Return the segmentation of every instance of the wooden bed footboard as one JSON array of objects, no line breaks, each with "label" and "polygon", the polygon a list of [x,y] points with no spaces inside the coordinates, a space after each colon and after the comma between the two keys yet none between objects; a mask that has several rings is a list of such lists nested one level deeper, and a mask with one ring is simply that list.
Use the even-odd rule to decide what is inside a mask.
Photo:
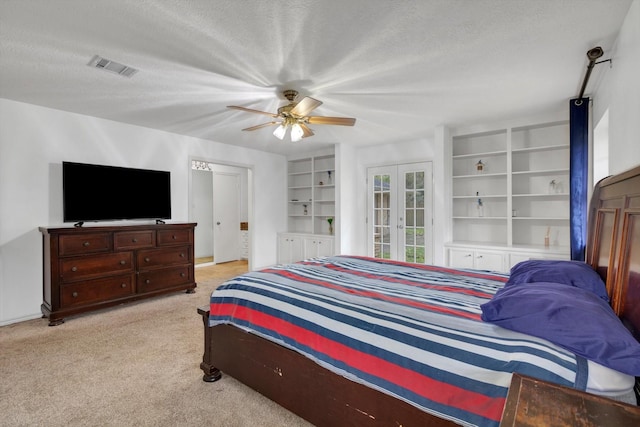
[{"label": "wooden bed footboard", "polygon": [[222,375],[219,369],[214,366],[211,357],[212,352],[210,347],[212,342],[211,337],[211,328],[208,326],[209,310],[207,306],[198,308],[198,314],[202,315],[202,319],[204,326],[204,348],[203,359],[200,365],[201,370],[204,372],[203,381],[208,382],[214,382],[220,379]]},{"label": "wooden bed footboard", "polygon": [[203,319],[205,332],[205,348],[202,362],[200,366],[204,373],[203,381],[215,381],[221,378],[221,371],[248,386],[316,426],[336,426],[336,420],[340,420],[340,425],[361,426],[424,426],[445,427],[458,426],[451,421],[431,415],[401,400],[347,379],[324,368],[303,355],[233,326],[229,325],[208,326],[208,306],[197,309]]}]

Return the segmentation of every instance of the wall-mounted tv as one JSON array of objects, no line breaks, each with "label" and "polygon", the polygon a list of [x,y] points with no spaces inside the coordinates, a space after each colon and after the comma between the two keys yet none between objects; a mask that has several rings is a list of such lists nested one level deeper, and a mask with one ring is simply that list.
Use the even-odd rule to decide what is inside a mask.
[{"label": "wall-mounted tv", "polygon": [[166,171],[161,171],[69,162],[63,162],[63,222],[76,222],[145,219],[154,219],[159,220],[171,218],[171,205],[170,172]]}]

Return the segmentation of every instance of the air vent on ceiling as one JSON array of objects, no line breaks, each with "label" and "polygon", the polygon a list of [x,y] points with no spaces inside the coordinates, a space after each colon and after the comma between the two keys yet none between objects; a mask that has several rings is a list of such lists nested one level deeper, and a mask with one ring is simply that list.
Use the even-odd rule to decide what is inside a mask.
[{"label": "air vent on ceiling", "polygon": [[95,68],[102,69],[108,71],[127,77],[131,77],[139,71],[133,68],[110,60],[99,56],[95,55],[87,65]]}]

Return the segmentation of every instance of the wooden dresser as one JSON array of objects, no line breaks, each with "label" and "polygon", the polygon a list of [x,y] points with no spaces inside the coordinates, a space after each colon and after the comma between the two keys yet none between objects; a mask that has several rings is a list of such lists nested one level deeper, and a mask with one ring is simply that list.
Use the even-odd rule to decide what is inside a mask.
[{"label": "wooden dresser", "polygon": [[194,278],[194,233],[195,223],[165,224],[55,228],[40,227],[43,237],[43,302],[40,308],[51,326],[63,323],[65,317],[165,293],[183,290],[194,292],[196,285]]}]

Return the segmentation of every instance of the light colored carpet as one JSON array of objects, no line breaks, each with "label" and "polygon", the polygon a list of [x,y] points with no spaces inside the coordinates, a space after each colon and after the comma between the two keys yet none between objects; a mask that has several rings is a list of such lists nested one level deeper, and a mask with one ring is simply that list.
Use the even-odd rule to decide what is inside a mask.
[{"label": "light colored carpet", "polygon": [[207,305],[209,294],[224,278],[211,277],[199,281],[196,294],[179,293],[70,318],[61,326],[49,327],[47,319],[38,319],[0,327],[0,426],[174,426],[197,425],[222,426],[310,426],[306,422],[226,375],[217,383],[204,383],[199,365],[203,349],[203,324],[196,307]]}]

